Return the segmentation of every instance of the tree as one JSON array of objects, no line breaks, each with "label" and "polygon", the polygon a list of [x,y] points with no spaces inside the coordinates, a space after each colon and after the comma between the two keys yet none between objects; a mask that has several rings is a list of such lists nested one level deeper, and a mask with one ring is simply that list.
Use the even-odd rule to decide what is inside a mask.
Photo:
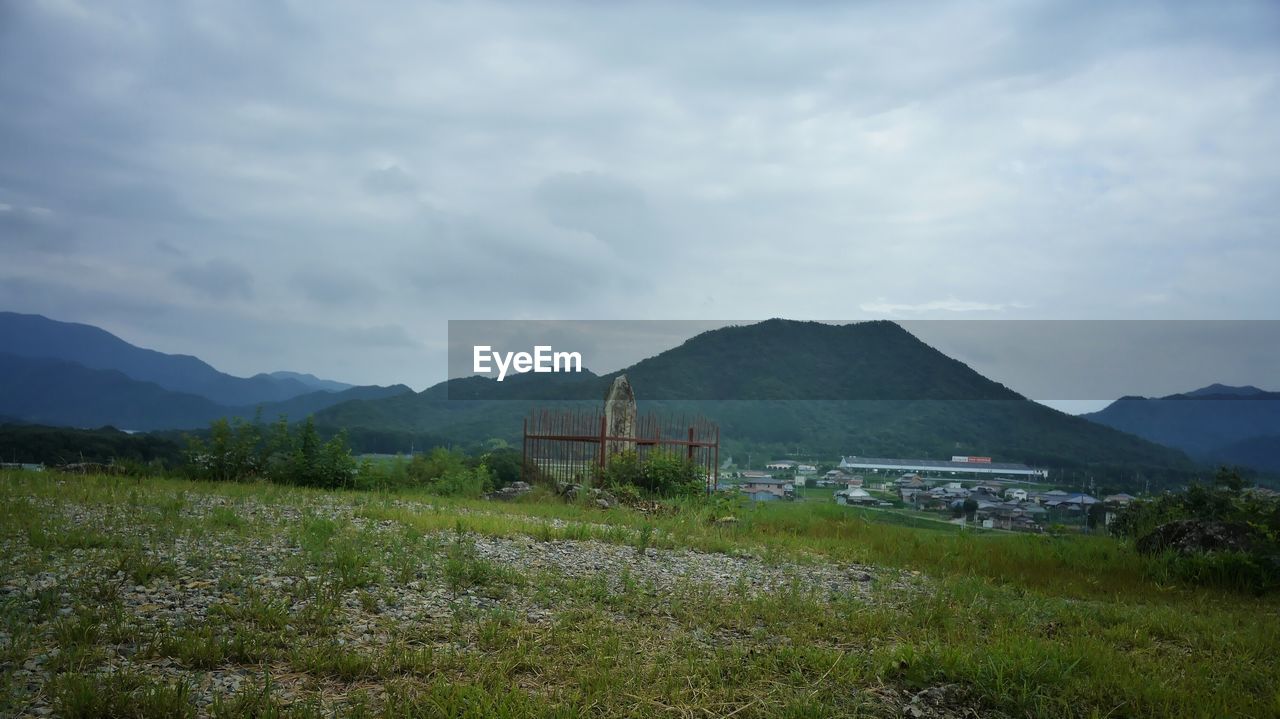
[{"label": "tree", "polygon": [[975,515],[978,508],[978,504],[977,501],[971,498],[966,498],[962,505],[964,514],[967,521],[973,521]]}]

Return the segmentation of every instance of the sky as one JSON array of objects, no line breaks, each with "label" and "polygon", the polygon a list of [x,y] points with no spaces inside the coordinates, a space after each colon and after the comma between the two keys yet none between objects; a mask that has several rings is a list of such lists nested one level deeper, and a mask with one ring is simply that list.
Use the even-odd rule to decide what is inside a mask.
[{"label": "sky", "polygon": [[[449,319],[727,319],[1275,319],[1280,295],[1280,6],[1275,3],[950,3],[370,2],[101,2],[0,0],[0,308],[100,326],[139,346],[195,355],[234,375],[289,368],[353,383],[430,385],[444,378]],[[1272,369],[1260,365],[1252,384],[1275,385]]]}]

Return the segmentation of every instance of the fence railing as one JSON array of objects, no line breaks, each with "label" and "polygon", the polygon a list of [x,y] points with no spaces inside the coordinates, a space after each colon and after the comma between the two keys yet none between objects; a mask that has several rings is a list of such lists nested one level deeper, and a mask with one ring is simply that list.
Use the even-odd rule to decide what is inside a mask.
[{"label": "fence railing", "polygon": [[523,424],[523,477],[530,482],[535,471],[542,478],[564,483],[591,484],[607,466],[611,457],[624,450],[634,450],[642,463],[654,451],[676,452],[704,470],[708,491],[713,490],[718,479],[719,457],[719,427],[701,416],[666,416],[651,413],[637,416],[633,432],[626,436],[609,434],[606,415],[600,410],[546,409],[532,411]]}]

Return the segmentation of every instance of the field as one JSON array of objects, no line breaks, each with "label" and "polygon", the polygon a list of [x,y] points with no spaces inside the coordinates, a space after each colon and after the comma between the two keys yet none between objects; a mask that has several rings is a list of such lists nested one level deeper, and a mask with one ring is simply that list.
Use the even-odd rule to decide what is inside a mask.
[{"label": "field", "polygon": [[424,495],[310,491],[279,486],[8,473],[0,482],[0,715],[99,717],[240,716],[755,717],[894,716],[1267,717],[1280,715],[1280,600],[1180,586],[1149,561],[1109,538],[1035,536],[920,529],[820,502],[768,503],[753,507],[691,503],[662,514],[567,505],[543,496],[515,503],[452,500]]}]

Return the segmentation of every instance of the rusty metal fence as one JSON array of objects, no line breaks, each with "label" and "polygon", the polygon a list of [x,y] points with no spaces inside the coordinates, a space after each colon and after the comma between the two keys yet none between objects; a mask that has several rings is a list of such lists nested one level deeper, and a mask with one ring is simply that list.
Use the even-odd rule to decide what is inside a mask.
[{"label": "rusty metal fence", "polygon": [[600,410],[575,409],[533,410],[524,420],[522,475],[526,482],[539,479],[588,485],[605,469],[611,457],[621,450],[634,450],[643,463],[653,451],[666,451],[680,454],[704,471],[708,492],[713,491],[718,479],[719,457],[719,427],[701,416],[663,416],[651,413],[637,416],[632,436],[608,435],[606,415]]}]

